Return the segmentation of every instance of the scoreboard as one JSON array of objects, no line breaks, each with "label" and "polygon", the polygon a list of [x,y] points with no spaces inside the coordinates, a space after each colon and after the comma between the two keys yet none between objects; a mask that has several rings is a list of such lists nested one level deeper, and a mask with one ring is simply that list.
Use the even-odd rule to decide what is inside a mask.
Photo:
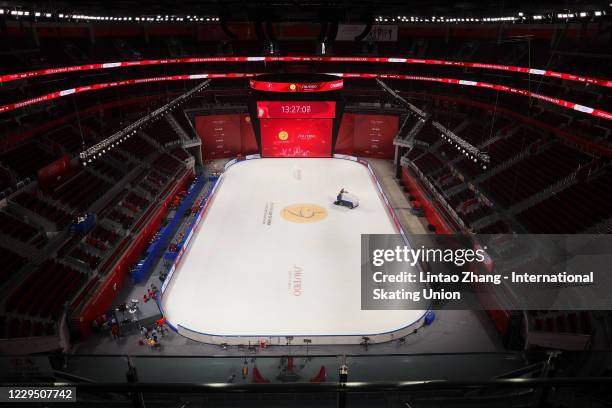
[{"label": "scoreboard", "polygon": [[260,121],[262,148],[262,157],[327,157],[331,156],[332,130],[333,121],[336,106],[335,101],[327,101],[323,102],[315,101],[257,101],[257,115]]},{"label": "scoreboard", "polygon": [[333,153],[334,134],[337,133],[339,108],[337,92],[341,85],[336,77],[328,78],[308,78],[304,82],[297,81],[295,76],[281,74],[251,82],[252,88],[256,90],[252,112],[254,125],[260,144],[260,152],[262,157],[331,157]]}]

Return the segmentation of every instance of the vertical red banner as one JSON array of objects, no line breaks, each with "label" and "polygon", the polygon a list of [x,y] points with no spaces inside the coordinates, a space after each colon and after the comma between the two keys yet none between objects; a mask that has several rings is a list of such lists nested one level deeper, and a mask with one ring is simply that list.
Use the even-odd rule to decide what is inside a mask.
[{"label": "vertical red banner", "polygon": [[250,114],[242,114],[240,121],[240,127],[242,148],[241,151],[243,155],[255,154],[258,153],[258,146],[252,124]]},{"label": "vertical red banner", "polygon": [[354,123],[354,155],[377,158],[392,159],[394,155],[393,139],[397,133],[399,124],[399,120],[398,116],[384,115],[356,115]]},{"label": "vertical red banner", "polygon": [[47,185],[63,175],[70,170],[70,155],[64,155],[63,157],[38,170],[37,175],[38,181],[41,186]]},{"label": "vertical red banner", "polygon": [[341,123],[339,129],[338,135],[335,146],[334,153],[340,154],[353,155],[354,153],[354,134],[355,114],[350,113],[346,113],[342,115]]},{"label": "vertical red banner", "polygon": [[242,148],[240,114],[232,114],[228,115],[218,115],[196,116],[195,120],[196,130],[202,142],[202,156],[204,160],[233,157],[241,153]]}]

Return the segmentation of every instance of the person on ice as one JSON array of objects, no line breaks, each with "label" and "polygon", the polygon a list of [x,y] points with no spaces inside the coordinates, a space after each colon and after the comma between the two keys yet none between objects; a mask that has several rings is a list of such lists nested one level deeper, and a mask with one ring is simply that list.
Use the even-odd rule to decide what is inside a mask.
[{"label": "person on ice", "polygon": [[348,208],[353,209],[360,205],[356,197],[343,188],[342,188],[338,194],[337,195],[337,200],[333,203],[336,205],[348,207]]}]

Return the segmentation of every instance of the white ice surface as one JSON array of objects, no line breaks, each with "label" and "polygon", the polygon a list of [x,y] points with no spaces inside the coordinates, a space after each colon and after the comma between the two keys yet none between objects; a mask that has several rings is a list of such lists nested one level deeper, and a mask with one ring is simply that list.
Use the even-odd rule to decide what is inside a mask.
[{"label": "white ice surface", "polygon": [[[366,335],[394,331],[413,323],[423,315],[423,311],[361,311],[360,290],[360,233],[394,234],[396,231],[367,168],[360,163],[339,159],[297,158],[269,158],[244,161],[230,167],[221,177],[220,184],[199,228],[163,296],[164,313],[170,322],[201,333],[224,336],[269,336]],[[301,224],[287,221],[279,214],[285,206],[299,203],[317,204],[327,210],[328,216],[319,222]],[[332,204],[342,186],[360,199],[360,206],[353,210]],[[290,275],[297,267],[301,269],[301,293],[298,297],[292,292]],[[265,207],[273,203],[271,225],[264,224]]]}]

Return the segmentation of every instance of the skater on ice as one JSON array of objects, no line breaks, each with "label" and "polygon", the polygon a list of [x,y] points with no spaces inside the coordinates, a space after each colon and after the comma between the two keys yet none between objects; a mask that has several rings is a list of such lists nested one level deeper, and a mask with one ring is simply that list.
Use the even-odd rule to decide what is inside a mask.
[{"label": "skater on ice", "polygon": [[342,188],[338,194],[337,196],[337,200],[338,202],[342,201],[342,196],[344,193],[348,193],[349,192],[343,189],[345,188]]},{"label": "skater on ice", "polygon": [[358,207],[359,203],[358,199],[353,195],[343,188],[338,192],[337,199],[334,203],[335,205],[344,206],[353,209],[357,207]]}]

